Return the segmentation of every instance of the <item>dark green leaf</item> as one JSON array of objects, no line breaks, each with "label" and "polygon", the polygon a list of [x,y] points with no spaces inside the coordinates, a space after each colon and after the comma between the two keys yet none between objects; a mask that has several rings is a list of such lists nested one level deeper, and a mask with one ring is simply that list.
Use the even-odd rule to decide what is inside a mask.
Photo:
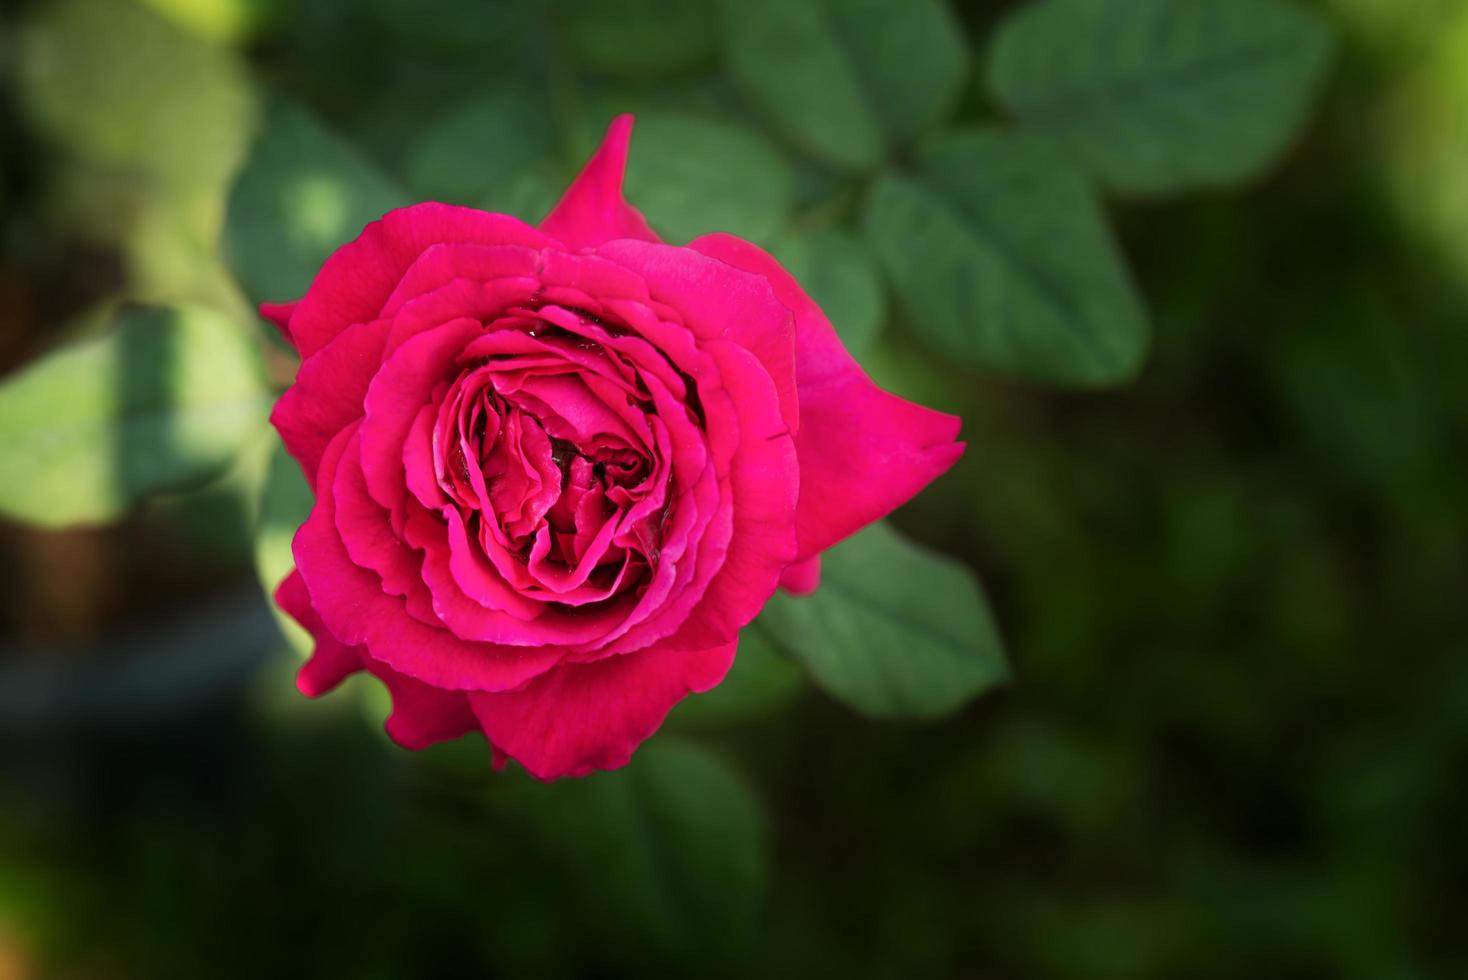
[{"label": "dark green leaf", "polygon": [[756,240],[767,238],[779,228],[788,213],[793,191],[793,176],[783,157],[760,134],[736,124],[670,112],[639,116],[628,164],[625,191],[628,200],[640,209],[657,231],[671,241],[684,242],[706,233],[721,231]]},{"label": "dark green leaf", "polygon": [[884,523],[876,524],[824,553],[820,589],[806,598],[778,594],[771,600],[759,622],[782,648],[806,665],[816,683],[833,696],[865,714],[878,717],[934,717],[946,714],[1008,677],[1001,644],[977,580],[961,563],[909,543]]},{"label": "dark green leaf", "polygon": [[996,98],[1027,126],[1059,139],[1109,187],[1127,194],[1161,194],[1231,183],[1257,173],[1278,156],[1300,127],[1327,63],[1330,37],[1318,16],[1292,4],[1273,0],[1042,0],[1019,10],[996,34],[988,81]]},{"label": "dark green leaf", "polygon": [[302,295],[324,261],[336,248],[358,236],[366,224],[391,209],[408,203],[407,195],[351,149],[300,110],[282,102],[272,106],[263,131],[230,198],[224,241],[232,266],[248,295],[255,301],[287,301]]},{"label": "dark green leaf", "polygon": [[742,778],[714,755],[692,743],[661,735],[640,748],[627,768],[545,788],[528,801],[534,820],[585,881],[580,893],[596,920],[606,923],[607,937],[619,946],[655,950],[673,959],[692,955],[733,956],[752,941],[768,872],[765,823],[763,811]]},{"label": "dark green leaf", "polygon": [[969,56],[959,26],[942,0],[911,0],[898,4],[880,0],[725,0],[725,51],[731,72],[754,101],[777,123],[786,137],[814,156],[841,167],[856,170],[875,168],[890,148],[941,117],[950,108],[961,87]]},{"label": "dark green leaf", "polygon": [[105,522],[119,517],[146,493],[200,481],[223,468],[264,422],[269,403],[249,331],[206,308],[181,308],[123,312],[110,332],[60,348],[0,382],[0,513],[46,527]]},{"label": "dark green leaf", "polygon": [[782,237],[772,244],[771,251],[822,309],[837,331],[848,350],[858,356],[866,350],[876,335],[885,316],[885,301],[878,272],[864,246],[841,231],[827,231],[811,235],[791,234]]},{"label": "dark green leaf", "polygon": [[693,68],[711,58],[716,46],[717,9],[714,0],[562,0],[562,13],[567,39],[581,66],[592,70],[632,76],[667,74]]},{"label": "dark green leaf", "polygon": [[1059,382],[1093,385],[1118,382],[1132,376],[1141,362],[1148,336],[1147,319],[1089,183],[1037,142],[988,131],[946,134],[920,154],[917,174],[886,174],[875,184],[866,206],[863,224],[867,240],[903,299],[912,327],[966,363]]},{"label": "dark green leaf", "polygon": [[545,218],[559,200],[565,188],[546,172],[548,168],[541,166],[532,166],[491,187],[475,204],[481,209],[515,216],[529,224],[535,225]]},{"label": "dark green leaf", "polygon": [[412,151],[407,168],[409,184],[416,197],[471,206],[496,187],[503,186],[534,163],[552,156],[553,143],[548,110],[541,99],[526,90],[507,88],[457,106],[438,118],[420,138]]}]

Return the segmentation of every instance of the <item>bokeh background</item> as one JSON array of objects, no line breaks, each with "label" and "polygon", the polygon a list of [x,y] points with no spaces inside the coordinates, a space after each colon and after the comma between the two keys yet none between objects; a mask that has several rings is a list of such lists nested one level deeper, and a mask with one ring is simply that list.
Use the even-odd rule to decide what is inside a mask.
[{"label": "bokeh background", "polygon": [[[642,113],[628,191],[671,239],[725,226],[799,258],[813,237],[848,260],[823,298],[870,370],[888,386],[963,416],[970,451],[958,467],[894,519],[901,530],[978,571],[1009,653],[1013,680],[937,723],[873,721],[836,702],[756,641],[734,684],[681,707],[625,772],[542,788],[517,770],[491,775],[482,741],[405,753],[381,735],[382,696],[363,683],[310,703],[291,684],[299,656],[280,632],[255,577],[289,537],[258,505],[271,480],[269,433],[217,478],[150,499],[107,528],[44,530],[0,522],[0,978],[792,975],[898,978],[1448,978],[1468,975],[1468,629],[1468,5],[1455,0],[1318,0],[1334,50],[1304,128],[1276,164],[1238,185],[1146,199],[1108,198],[1108,215],[1153,324],[1152,351],[1129,384],[1084,391],[954,366],[891,297],[851,229],[858,184],[790,139],[731,78],[718,11],[697,3],[526,4],[379,0],[14,0],[0,4],[0,373],[89,330],[118,300],[205,302],[248,325],[277,384],[294,369],[250,315],[251,300],[294,296],[330,247],[406,193],[541,216],[615,110]],[[981,78],[988,37],[1017,3],[964,0],[951,6],[972,62],[950,117],[999,119]],[[271,199],[270,168],[295,174],[288,200]]]}]

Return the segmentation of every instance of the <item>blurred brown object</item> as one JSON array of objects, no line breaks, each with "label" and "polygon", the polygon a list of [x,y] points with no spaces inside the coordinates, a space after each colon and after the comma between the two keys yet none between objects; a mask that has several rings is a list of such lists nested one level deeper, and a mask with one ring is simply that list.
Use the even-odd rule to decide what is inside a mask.
[{"label": "blurred brown object", "polygon": [[9,265],[0,265],[0,375],[6,374],[18,367],[27,356],[32,340],[38,331],[36,324],[36,303],[34,293],[30,285],[17,269]]},{"label": "blurred brown object", "polygon": [[17,591],[13,594],[14,634],[24,645],[38,649],[63,650],[97,640],[108,620],[124,606],[128,591],[120,585],[116,557],[116,532],[85,529],[42,531],[15,527],[8,530],[9,545],[16,562]]},{"label": "blurred brown object", "polygon": [[32,970],[23,938],[8,924],[0,922],[0,980],[29,980],[38,975]]}]

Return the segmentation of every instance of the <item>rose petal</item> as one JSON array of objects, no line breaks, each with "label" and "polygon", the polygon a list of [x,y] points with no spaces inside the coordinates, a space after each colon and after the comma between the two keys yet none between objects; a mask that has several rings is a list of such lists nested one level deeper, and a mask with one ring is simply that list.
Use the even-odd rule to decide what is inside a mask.
[{"label": "rose petal", "polygon": [[785,304],[762,274],[756,274],[690,249],[632,241],[615,241],[601,246],[596,253],[636,271],[647,283],[652,298],[678,310],[684,323],[701,339],[723,339],[739,344],[759,358],[775,385],[781,412],[791,433],[798,431],[800,410],[796,384],[795,325],[791,307]]},{"label": "rose petal", "polygon": [[752,353],[733,343],[718,341],[705,346],[716,360],[722,384],[738,416],[738,446],[729,468],[733,532],[722,565],[685,623],[670,642],[701,647],[728,640],[755,617],[776,588],[784,570],[797,556],[797,494],[805,476],[800,471],[795,444],[778,411],[772,382]]},{"label": "rose petal", "polygon": [[310,603],[309,595],[298,571],[292,571],[276,590],[276,602],[316,638],[316,650],[298,672],[297,685],[302,694],[313,698],[329,692],[350,674],[365,668],[385,684],[391,697],[392,711],[385,723],[386,732],[400,745],[409,749],[421,749],[437,742],[460,737],[478,728],[478,723],[463,692],[446,691],[415,681],[368,657],[362,647],[346,647],[325,630]]},{"label": "rose petal", "polygon": [[278,328],[283,339],[294,347],[295,345],[289,327],[290,320],[298,304],[297,301],[282,303],[261,303],[258,308],[260,315]]},{"label": "rose petal", "polygon": [[780,587],[794,595],[806,595],[815,592],[820,585],[821,556],[817,554],[789,565],[782,574],[779,583]]},{"label": "rose petal", "polygon": [[396,516],[401,512],[407,493],[404,471],[404,446],[419,412],[430,400],[432,392],[454,365],[458,355],[468,341],[482,332],[483,327],[476,319],[460,318],[411,338],[395,351],[382,365],[366,392],[361,454],[363,471],[372,497]]},{"label": "rose petal", "polygon": [[774,259],[758,247],[732,236],[720,234],[696,239],[689,247],[768,279],[779,299],[795,313],[797,370],[801,423],[796,439],[801,473],[798,525],[801,558],[817,554],[909,500],[958,460],[965,446],[955,441],[961,420],[910,402],[877,387],[848,353],[821,310]]},{"label": "rose petal", "polygon": [[657,237],[638,210],[627,204],[622,195],[622,186],[633,122],[632,115],[620,115],[612,121],[601,144],[559,202],[539,226],[540,230],[574,249],[590,248],[613,239],[626,238],[657,242]]},{"label": "rose petal", "polygon": [[313,698],[321,696],[338,686],[346,677],[364,667],[361,647],[349,647],[338,640],[326,629],[311,604],[309,594],[299,571],[293,569],[276,589],[274,597],[279,607],[299,623],[312,637],[314,644],[313,652],[299,670],[297,677],[297,687],[305,696]]},{"label": "rose petal", "polygon": [[351,562],[336,531],[332,486],[347,441],[355,431],[355,426],[334,439],[322,460],[315,507],[293,540],[293,553],[314,609],[333,636],[347,646],[365,646],[367,655],[406,675],[444,689],[498,691],[516,688],[555,665],[562,653],[554,647],[515,647],[462,641],[445,630],[429,627],[407,614],[403,600],[383,593],[380,578]]},{"label": "rose petal", "polygon": [[309,482],[314,484],[324,449],[341,430],[363,416],[363,401],[372,379],[378,369],[388,325],[386,321],[376,320],[351,326],[300,364],[294,383],[281,396],[271,413],[271,422],[280,434],[287,449],[301,466]]},{"label": "rose petal", "polygon": [[479,725],[464,692],[446,690],[423,683],[393,670],[368,656],[365,660],[366,669],[383,682],[390,695],[392,709],[384,724],[385,732],[401,747],[412,750],[420,750],[439,742],[455,739],[479,729]]},{"label": "rose petal", "polygon": [[625,766],[635,748],[658,728],[672,706],[688,694],[709,690],[723,679],[734,659],[735,642],[705,650],[659,649],[613,656],[591,663],[568,664],[555,668],[518,691],[470,695],[470,703],[488,739],[495,748],[518,761],[537,779],[548,780]]},{"label": "rose petal", "polygon": [[349,325],[375,319],[409,267],[428,247],[445,242],[463,242],[493,245],[519,245],[537,249],[554,244],[553,240],[513,217],[433,202],[394,210],[366,226],[358,238],[337,250],[328,258],[297,307],[291,321],[291,335],[303,358],[315,353]]}]

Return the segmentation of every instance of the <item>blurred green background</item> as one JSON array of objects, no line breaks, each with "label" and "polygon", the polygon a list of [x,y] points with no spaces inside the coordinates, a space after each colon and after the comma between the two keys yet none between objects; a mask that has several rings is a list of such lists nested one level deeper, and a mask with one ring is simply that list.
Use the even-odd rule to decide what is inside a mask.
[{"label": "blurred green background", "polygon": [[[213,381],[247,357],[278,388],[294,366],[251,315],[254,301],[295,297],[328,251],[394,204],[435,197],[540,219],[615,111],[639,112],[627,193],[671,241],[721,227],[768,245],[807,281],[868,369],[889,387],[962,416],[969,451],[957,468],[894,518],[901,530],[978,571],[1009,655],[1013,680],[939,721],[871,720],[830,697],[753,630],[727,686],[682,706],[624,772],[543,787],[516,771],[493,776],[479,740],[408,754],[382,736],[383,697],[364,682],[307,703],[290,682],[296,663],[256,585],[256,563],[276,577],[290,530],[291,474],[271,465],[272,435],[255,424],[137,507],[125,492],[86,504],[124,517],[105,527],[44,530],[0,521],[0,978],[778,975],[892,978],[1448,978],[1468,975],[1468,781],[1468,399],[1468,5],[1455,0],[1317,0],[1330,47],[1282,64],[1300,79],[1263,123],[1250,103],[1189,116],[1180,157],[1125,140],[1121,158],[1095,152],[1085,128],[1034,151],[1096,179],[1117,246],[1094,220],[1088,183],[1061,177],[1057,221],[1017,240],[1043,264],[1084,238],[1103,251],[1048,272],[1111,285],[1095,322],[1120,360],[1085,362],[943,333],[960,318],[894,250],[933,130],[1003,120],[1022,135],[1057,126],[996,63],[995,31],[1025,5],[997,0],[943,4],[835,1],[838,46],[812,60],[810,2],[259,0],[30,0],[0,5],[0,375],[105,326],[122,303],[182,303],[224,314],[235,333],[174,354]],[[949,154],[961,189],[1029,216],[1045,208],[959,165],[993,152],[973,142]],[[92,477],[82,464],[37,491],[59,499]],[[1028,309],[978,305],[1031,331]],[[1239,112],[1217,153],[1208,127]]]}]

